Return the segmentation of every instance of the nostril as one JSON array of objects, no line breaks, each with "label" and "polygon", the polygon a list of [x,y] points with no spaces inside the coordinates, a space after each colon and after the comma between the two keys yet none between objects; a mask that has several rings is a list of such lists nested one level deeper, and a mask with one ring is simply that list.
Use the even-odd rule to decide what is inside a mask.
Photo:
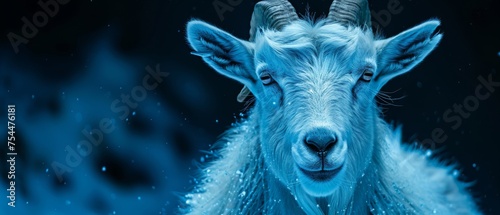
[{"label": "nostril", "polygon": [[327,143],[325,147],[324,151],[328,151],[333,148],[333,146],[337,143],[337,139],[334,135],[331,140],[328,142]]},{"label": "nostril", "polygon": [[315,152],[320,152],[321,150],[317,143],[307,138],[306,137],[305,144],[310,150],[311,150]]}]

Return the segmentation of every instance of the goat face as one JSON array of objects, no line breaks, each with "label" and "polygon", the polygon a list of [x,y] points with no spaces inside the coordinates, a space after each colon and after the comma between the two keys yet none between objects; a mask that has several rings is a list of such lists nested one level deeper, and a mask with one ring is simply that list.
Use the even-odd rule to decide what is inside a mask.
[{"label": "goat face", "polygon": [[187,28],[188,40],[194,50],[193,54],[200,56],[212,67],[220,73],[243,83],[256,98],[256,110],[258,114],[260,141],[266,164],[274,175],[286,186],[294,189],[298,187],[313,196],[328,196],[341,187],[356,182],[371,160],[375,139],[384,134],[376,134],[375,124],[377,112],[374,99],[380,88],[390,79],[408,71],[424,59],[434,48],[441,39],[441,34],[435,33],[440,21],[431,20],[391,38],[378,40],[374,38],[369,27],[352,25],[337,21],[326,20],[315,23],[308,21],[294,19],[279,29],[268,28],[251,33],[251,42],[241,40],[215,27],[200,21],[190,21]]},{"label": "goat face", "polygon": [[374,107],[373,98],[377,93],[371,80],[377,68],[376,61],[376,52],[371,31],[364,31],[359,28],[349,28],[336,24],[317,23],[313,25],[305,21],[300,21],[278,32],[265,31],[256,37],[254,62],[256,75],[260,80],[255,94],[261,119],[261,139],[263,152],[274,173],[287,184],[299,182],[309,194],[320,196],[328,195],[344,182],[355,181],[355,176],[364,169],[371,157],[374,134]]}]

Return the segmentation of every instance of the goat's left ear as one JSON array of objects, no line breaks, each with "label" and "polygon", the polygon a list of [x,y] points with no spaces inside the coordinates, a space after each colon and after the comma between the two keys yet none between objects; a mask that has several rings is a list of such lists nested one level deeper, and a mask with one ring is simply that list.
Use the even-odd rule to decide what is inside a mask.
[{"label": "goat's left ear", "polygon": [[187,25],[187,38],[189,43],[194,50],[195,51],[191,53],[202,57],[204,61],[221,74],[236,80],[251,88],[256,79],[254,70],[253,47],[252,43],[239,39],[220,29],[204,22],[194,20],[196,21],[190,21]]},{"label": "goat's left ear", "polygon": [[431,20],[403,32],[393,37],[387,39],[376,41],[375,45],[377,50],[377,58],[378,70],[374,80],[379,83],[380,88],[391,79],[410,70],[423,60],[437,45],[443,36],[438,30],[440,23],[438,20]]}]

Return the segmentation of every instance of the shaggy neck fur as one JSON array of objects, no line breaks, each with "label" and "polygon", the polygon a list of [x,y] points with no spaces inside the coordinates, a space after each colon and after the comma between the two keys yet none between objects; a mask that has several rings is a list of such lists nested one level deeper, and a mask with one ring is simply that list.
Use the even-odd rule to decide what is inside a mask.
[{"label": "shaggy neck fur", "polygon": [[285,185],[277,179],[267,167],[261,151],[258,123],[259,115],[255,109],[248,112],[250,113],[248,118],[226,132],[222,140],[218,143],[221,148],[217,159],[203,170],[203,178],[195,193],[186,195],[190,210],[194,214],[198,214],[202,211],[206,214],[287,214],[292,211],[296,214],[377,214],[391,211],[403,213],[425,211],[413,201],[419,198],[418,194],[412,199],[406,199],[403,194],[405,187],[404,179],[392,174],[398,172],[394,167],[398,167],[397,160],[390,159],[395,156],[390,154],[392,145],[399,142],[399,132],[391,130],[387,124],[378,116],[374,117],[376,126],[375,132],[384,136],[376,136],[372,161],[357,181],[349,186],[340,187],[331,196],[320,198],[310,196],[303,191],[299,184]]}]

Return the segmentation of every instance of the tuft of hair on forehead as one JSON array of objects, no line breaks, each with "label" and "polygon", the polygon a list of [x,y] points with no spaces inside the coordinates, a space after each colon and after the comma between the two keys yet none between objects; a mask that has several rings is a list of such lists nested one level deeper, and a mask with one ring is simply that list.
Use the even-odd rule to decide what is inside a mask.
[{"label": "tuft of hair on forehead", "polygon": [[370,55],[375,53],[373,45],[374,36],[371,30],[366,28],[350,26],[346,26],[324,20],[315,21],[311,19],[305,19],[292,22],[280,31],[265,29],[257,35],[256,42],[257,58],[264,59],[269,59],[270,54],[285,61],[292,59],[313,64],[322,57],[333,58],[344,61],[359,54]]}]

